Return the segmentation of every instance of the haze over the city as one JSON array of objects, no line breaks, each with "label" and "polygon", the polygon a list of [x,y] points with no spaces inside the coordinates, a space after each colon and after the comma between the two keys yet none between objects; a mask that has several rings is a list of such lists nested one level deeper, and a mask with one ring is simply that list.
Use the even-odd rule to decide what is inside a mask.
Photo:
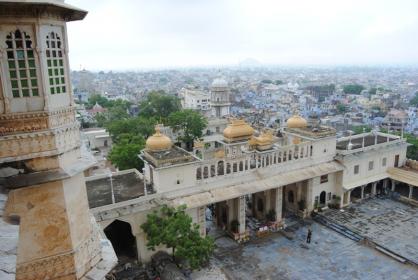
[{"label": "haze over the city", "polygon": [[69,23],[68,28],[71,47],[70,55],[71,67],[75,70],[82,68],[93,70],[118,70],[199,66],[225,66],[236,65],[243,61],[258,62],[265,65],[418,65],[418,1],[411,0],[399,1],[336,1],[328,0],[312,1],[308,0],[286,1],[262,0],[239,0],[187,1],[183,0],[127,1],[99,1],[68,0],[67,3],[82,7],[90,12],[84,21]]}]

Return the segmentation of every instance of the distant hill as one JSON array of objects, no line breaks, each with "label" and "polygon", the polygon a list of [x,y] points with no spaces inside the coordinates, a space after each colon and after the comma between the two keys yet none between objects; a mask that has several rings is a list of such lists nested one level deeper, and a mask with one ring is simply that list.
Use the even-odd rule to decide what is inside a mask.
[{"label": "distant hill", "polygon": [[261,67],[263,66],[262,63],[257,60],[253,58],[246,58],[238,63],[239,67],[249,68],[254,67]]}]

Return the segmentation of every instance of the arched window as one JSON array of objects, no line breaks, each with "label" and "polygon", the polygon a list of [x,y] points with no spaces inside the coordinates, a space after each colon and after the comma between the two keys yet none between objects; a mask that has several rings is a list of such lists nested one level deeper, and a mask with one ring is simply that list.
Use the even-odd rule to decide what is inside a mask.
[{"label": "arched window", "polygon": [[15,31],[10,33],[6,36],[7,54],[7,59],[12,91],[12,96],[15,98],[24,97],[39,96],[37,74],[35,56],[30,36],[26,32],[22,32],[18,29]]},{"label": "arched window", "polygon": [[208,166],[205,166],[203,170],[203,178],[205,178],[205,179],[209,177],[209,171]]},{"label": "arched window", "polygon": [[215,173],[216,175],[215,170],[215,165],[211,165],[210,168],[210,175],[211,177],[215,177]]},{"label": "arched window", "polygon": [[225,162],[222,161],[218,162],[218,175],[224,175],[224,163]]},{"label": "arched window", "polygon": [[201,167],[198,167],[196,171],[196,179],[199,180],[202,178],[202,172]]},{"label": "arched window", "polygon": [[53,94],[66,93],[66,87],[64,71],[64,61],[62,49],[62,42],[60,36],[54,32],[50,32],[46,37],[46,43],[47,47],[46,52],[48,71],[50,93]]}]

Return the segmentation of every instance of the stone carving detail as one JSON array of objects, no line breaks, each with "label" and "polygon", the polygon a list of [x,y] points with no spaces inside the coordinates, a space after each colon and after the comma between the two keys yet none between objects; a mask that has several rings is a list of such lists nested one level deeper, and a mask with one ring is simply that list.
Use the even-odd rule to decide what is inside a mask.
[{"label": "stone carving detail", "polygon": [[57,154],[74,149],[80,145],[79,125],[73,122],[73,126],[38,132],[34,132],[22,134],[11,135],[0,137],[0,158],[17,158],[15,157],[33,158],[40,155],[39,153],[51,152],[51,154]]},{"label": "stone carving detail", "polygon": [[71,252],[64,255],[58,255],[43,259],[23,264],[18,264],[16,268],[16,280],[26,280],[49,279],[53,279],[64,276],[69,276],[75,274],[75,267],[74,252]]},{"label": "stone carving detail", "polygon": [[[101,254],[100,246],[99,233],[93,230],[88,238],[75,249],[77,250],[61,255],[57,255],[23,264],[18,264],[16,270],[16,280],[26,280],[49,279],[53,279],[66,276],[73,280],[74,275],[82,275],[93,266],[95,265],[100,258],[100,252]],[[85,263],[82,267],[77,267],[76,261],[79,256],[85,262],[85,257],[90,256],[90,260]]]},{"label": "stone carving detail", "polygon": [[0,136],[12,134],[17,133],[23,133],[28,132],[39,131],[56,128],[73,124],[76,120],[74,110],[72,107],[67,109],[58,110],[47,112],[42,112],[20,113],[6,114],[0,115]]}]

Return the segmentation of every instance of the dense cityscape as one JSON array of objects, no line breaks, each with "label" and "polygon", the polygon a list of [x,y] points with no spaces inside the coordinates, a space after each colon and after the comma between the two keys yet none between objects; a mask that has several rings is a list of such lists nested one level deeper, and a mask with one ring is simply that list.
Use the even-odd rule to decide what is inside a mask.
[{"label": "dense cityscape", "polygon": [[[417,23],[416,2],[371,4],[367,1],[358,5],[332,1],[304,1],[303,10],[298,3],[267,1],[239,1],[175,2],[167,1],[91,1],[84,3],[91,13],[60,0],[4,0],[0,5],[0,280],[208,280],[299,279],[418,280],[418,71],[414,42]],[[69,44],[76,55],[69,55]]]}]

